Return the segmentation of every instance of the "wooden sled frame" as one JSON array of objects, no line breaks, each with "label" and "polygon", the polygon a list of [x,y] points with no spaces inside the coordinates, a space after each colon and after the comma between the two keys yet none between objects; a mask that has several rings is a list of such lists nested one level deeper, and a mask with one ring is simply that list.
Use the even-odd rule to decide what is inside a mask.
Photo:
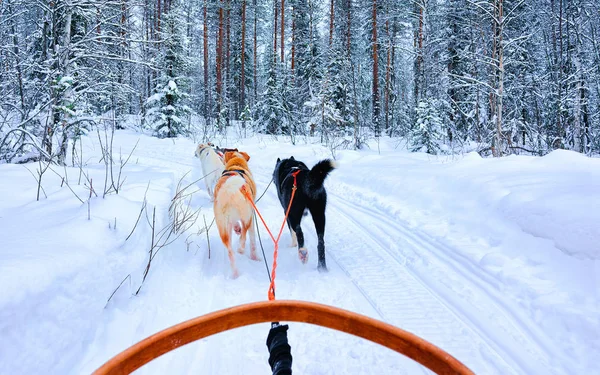
[{"label": "wooden sled frame", "polygon": [[129,374],[154,359],[181,346],[217,333],[253,324],[277,321],[309,323],[348,333],[385,346],[412,359],[438,374],[475,375],[472,371],[455,358],[434,345],[413,334],[391,325],[350,311],[326,305],[310,302],[291,300],[281,300],[250,303],[221,310],[186,321],[159,332],[141,341],[112,358],[97,370],[92,375],[104,375]]}]

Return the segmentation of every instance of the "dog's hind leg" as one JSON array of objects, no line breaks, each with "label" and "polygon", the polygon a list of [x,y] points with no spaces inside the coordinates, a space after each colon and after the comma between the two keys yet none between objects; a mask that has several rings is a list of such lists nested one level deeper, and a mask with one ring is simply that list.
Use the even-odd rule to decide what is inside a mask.
[{"label": "dog's hind leg", "polygon": [[250,258],[257,261],[260,260],[256,252],[256,239],[255,230],[254,219],[255,218],[251,217],[248,228],[247,229],[249,233],[250,239]]},{"label": "dog's hind leg", "polygon": [[214,198],[214,193],[212,187],[207,184],[206,186],[207,188],[207,192],[210,198],[211,202],[214,202],[215,196]]},{"label": "dog's hind leg", "polygon": [[297,238],[296,233],[292,228],[288,217],[287,224],[287,225],[291,235],[291,242],[290,247],[296,247],[298,243],[297,242]]},{"label": "dog's hind leg", "polygon": [[325,202],[315,202],[309,205],[309,209],[314,223],[318,238],[318,271],[327,271],[326,261],[325,254],[324,237],[325,227]]},{"label": "dog's hind leg", "polygon": [[235,264],[235,259],[233,250],[231,246],[231,239],[230,235],[232,230],[231,224],[227,224],[219,227],[219,232],[221,239],[223,243],[227,249],[231,267],[232,271],[232,278],[236,278],[240,275]]},{"label": "dog's hind leg", "polygon": [[238,227],[234,227],[234,232],[235,230],[237,234],[237,232],[236,228],[239,228],[240,239],[239,242],[238,253],[243,254],[245,253],[246,235],[248,229],[245,223],[241,222],[242,223],[238,223],[234,224]]},{"label": "dog's hind leg", "polygon": [[[292,233],[294,233],[297,240],[298,254],[300,259],[303,264],[307,262],[308,258],[308,254],[307,250],[304,246],[304,237],[301,226],[302,213],[300,212],[298,215],[294,212],[290,212],[288,218],[290,226]],[[292,236],[292,240],[295,238]]]}]

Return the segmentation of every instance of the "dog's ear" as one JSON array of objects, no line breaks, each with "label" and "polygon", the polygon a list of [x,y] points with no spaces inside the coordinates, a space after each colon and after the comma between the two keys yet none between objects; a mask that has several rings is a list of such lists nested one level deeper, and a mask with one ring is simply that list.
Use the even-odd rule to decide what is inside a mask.
[{"label": "dog's ear", "polygon": [[277,163],[278,163],[282,160],[280,158],[277,158]]},{"label": "dog's ear", "polygon": [[290,160],[295,160],[293,155],[292,157],[291,155]]},{"label": "dog's ear", "polygon": [[230,160],[235,157],[235,152],[228,151],[224,153],[224,162],[226,163]]},{"label": "dog's ear", "polygon": [[249,153],[248,155],[247,153],[242,151],[243,152],[239,152],[244,158],[247,161],[251,160],[250,159]]}]

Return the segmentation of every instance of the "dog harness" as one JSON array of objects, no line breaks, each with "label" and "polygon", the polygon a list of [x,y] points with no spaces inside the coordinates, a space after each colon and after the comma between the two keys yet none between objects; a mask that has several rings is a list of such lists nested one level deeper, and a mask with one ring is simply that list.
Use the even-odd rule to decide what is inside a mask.
[{"label": "dog harness", "polygon": [[207,152],[209,151],[209,147],[207,147],[203,148],[200,152],[200,155],[201,157],[202,153],[206,151]]},{"label": "dog harness", "polygon": [[[236,169],[232,169],[230,170],[226,170],[222,172],[222,176],[220,177],[225,177],[223,176],[229,177],[237,175],[241,176],[247,183],[246,174],[247,173],[243,170]],[[250,190],[251,188],[253,195],[254,193],[254,192],[249,184]]]},{"label": "dog harness", "polygon": [[290,176],[294,176],[294,174],[298,174],[303,170],[299,167],[293,166],[283,180],[280,182],[279,186],[280,190],[282,189],[285,182]]},{"label": "dog harness", "polygon": [[222,176],[232,176],[236,174],[238,174],[245,179],[246,173],[244,170],[232,169],[231,170],[227,170],[223,171]]}]

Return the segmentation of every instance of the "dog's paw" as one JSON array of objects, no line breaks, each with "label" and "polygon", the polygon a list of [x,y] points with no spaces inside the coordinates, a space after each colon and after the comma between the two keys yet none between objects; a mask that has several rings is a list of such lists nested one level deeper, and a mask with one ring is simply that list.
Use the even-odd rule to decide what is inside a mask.
[{"label": "dog's paw", "polygon": [[328,269],[326,265],[324,264],[319,263],[318,266],[318,271],[322,273],[323,272],[328,272]]},{"label": "dog's paw", "polygon": [[236,268],[235,270],[233,270],[231,278],[233,279],[237,279],[239,276],[239,272]]},{"label": "dog's paw", "polygon": [[308,260],[308,253],[307,249],[303,247],[298,250],[298,253],[300,261],[304,264],[306,264]]},{"label": "dog's paw", "polygon": [[243,254],[245,253],[245,249],[243,248],[238,248],[237,251],[239,254]]},{"label": "dog's paw", "polygon": [[256,253],[251,253],[250,258],[252,260],[256,261],[260,261],[260,259]]}]

